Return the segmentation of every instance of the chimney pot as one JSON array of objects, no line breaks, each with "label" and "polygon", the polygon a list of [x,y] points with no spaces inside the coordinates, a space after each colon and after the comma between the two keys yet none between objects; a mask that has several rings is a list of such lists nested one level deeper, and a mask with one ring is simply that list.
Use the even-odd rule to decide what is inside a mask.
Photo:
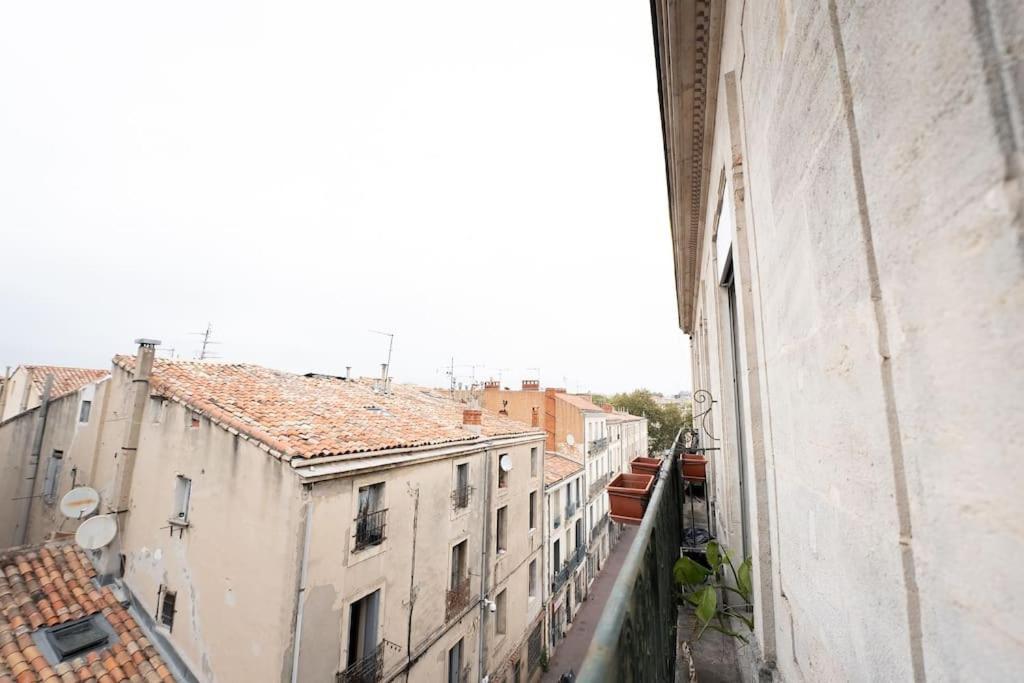
[{"label": "chimney pot", "polygon": [[500,383],[495,380],[489,380],[484,382],[484,390],[491,389],[500,389]]},{"label": "chimney pot", "polygon": [[522,391],[540,391],[540,384],[539,380],[528,380],[524,379],[522,382]]}]

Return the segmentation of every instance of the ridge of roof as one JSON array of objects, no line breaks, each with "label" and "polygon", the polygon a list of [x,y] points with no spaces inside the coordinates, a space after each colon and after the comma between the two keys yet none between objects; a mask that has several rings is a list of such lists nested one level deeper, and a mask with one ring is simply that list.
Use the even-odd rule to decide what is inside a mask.
[{"label": "ridge of roof", "polygon": [[[481,431],[478,435],[462,426],[463,410],[470,407],[410,385],[393,384],[387,392],[378,391],[377,380],[298,375],[253,364],[155,359],[150,381],[152,393],[170,398],[203,414],[220,425],[255,440],[284,459],[368,454],[398,449],[480,441],[488,437],[543,434],[538,430],[488,410],[481,410]],[[135,356],[118,355],[113,358],[114,365],[130,373],[134,370]]]}]

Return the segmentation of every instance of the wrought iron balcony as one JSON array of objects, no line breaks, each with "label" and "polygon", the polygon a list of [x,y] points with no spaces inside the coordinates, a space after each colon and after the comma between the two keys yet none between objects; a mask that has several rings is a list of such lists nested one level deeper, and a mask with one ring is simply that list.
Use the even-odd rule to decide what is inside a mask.
[{"label": "wrought iron balcony", "polygon": [[606,512],[595,524],[591,531],[590,537],[592,544],[607,526],[609,522],[609,517]]},{"label": "wrought iron balcony", "polygon": [[473,489],[473,487],[467,484],[464,484],[456,487],[451,493],[451,497],[453,508],[460,509],[468,507]]},{"label": "wrought iron balcony", "polygon": [[600,437],[602,438],[595,439],[590,442],[590,453],[595,454],[600,452],[607,448],[609,441],[607,437]]},{"label": "wrought iron balcony", "polygon": [[571,501],[566,504],[565,517],[567,520],[574,515],[579,506],[577,501]]},{"label": "wrought iron balcony", "polygon": [[355,520],[355,550],[358,551],[368,547],[381,544],[385,538],[386,516],[387,509],[371,512],[361,513]]},{"label": "wrought iron balcony", "polygon": [[375,683],[381,680],[383,675],[383,662],[385,649],[390,648],[396,650],[402,649],[398,645],[382,639],[372,653],[348,666],[344,671],[338,672],[335,676],[336,683]]},{"label": "wrought iron balcony", "polygon": [[561,526],[561,524],[562,520],[560,516],[556,515],[553,518],[553,527],[557,529]]},{"label": "wrought iron balcony", "polygon": [[586,556],[586,545],[580,545],[563,563],[562,565],[554,574],[552,582],[552,592],[557,592],[568,579]]},{"label": "wrought iron balcony", "polygon": [[453,588],[447,591],[446,598],[446,613],[445,620],[446,622],[457,616],[469,605],[470,597],[470,581],[468,576],[462,580]]},{"label": "wrought iron balcony", "polygon": [[610,473],[604,473],[592,482],[589,487],[589,497],[592,498],[604,490],[607,484],[610,480]]},{"label": "wrought iron balcony", "polygon": [[682,541],[680,484],[675,458],[669,456],[659,471],[648,507],[601,616],[577,679],[581,681],[623,680],[644,681],[675,681],[677,602],[673,597],[678,592],[673,577],[673,565],[678,558]]}]

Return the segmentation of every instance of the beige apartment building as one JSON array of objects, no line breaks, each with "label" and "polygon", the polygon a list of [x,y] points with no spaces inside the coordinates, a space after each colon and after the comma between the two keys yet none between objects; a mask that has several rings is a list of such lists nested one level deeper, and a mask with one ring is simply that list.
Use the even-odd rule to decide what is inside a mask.
[{"label": "beige apartment building", "polygon": [[90,420],[98,425],[94,449],[70,454],[63,467],[79,467],[78,484],[89,484],[101,494],[100,512],[117,518],[116,539],[93,558],[99,573],[115,576],[187,679],[206,681],[427,680],[524,680],[537,675],[542,646],[544,559],[542,518],[544,433],[490,411],[475,409],[435,393],[373,380],[290,374],[251,365],[153,360],[154,342],[142,340],[138,357],[117,356],[102,404]]},{"label": "beige apartment building", "polygon": [[587,580],[585,563],[587,539],[584,523],[584,467],[571,458],[548,452],[545,457],[545,543],[546,565],[545,598],[547,625],[547,647],[552,651],[570,628],[583,600]]},{"label": "beige apartment building", "polygon": [[[110,371],[56,366],[20,366],[8,379],[0,396],[0,412],[4,416],[0,423],[0,548],[39,542],[54,533],[72,534],[77,526],[75,521],[64,518],[59,511],[60,498],[77,484],[88,481],[99,454],[96,448],[101,409],[106,399]],[[51,384],[47,395],[46,388],[48,378]]]},{"label": "beige apartment building", "polygon": [[710,461],[713,531],[735,556],[752,555],[754,572],[753,645],[742,649],[744,678],[754,680],[1009,681],[1024,672],[1024,616],[1018,598],[1024,553],[1022,398],[1024,355],[1023,161],[1024,157],[1024,6],[1019,2],[724,2],[656,0],[652,6],[667,169],[679,324],[691,339],[695,413],[711,411],[696,422]]}]

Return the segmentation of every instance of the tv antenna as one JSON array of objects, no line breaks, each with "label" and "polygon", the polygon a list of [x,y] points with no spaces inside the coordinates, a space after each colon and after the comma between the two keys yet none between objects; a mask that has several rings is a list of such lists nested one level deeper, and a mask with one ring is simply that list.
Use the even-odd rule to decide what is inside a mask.
[{"label": "tv antenna", "polygon": [[393,345],[394,333],[374,330],[368,330],[372,333],[389,337],[389,342],[386,363],[384,367],[383,380],[386,387],[389,377]]},{"label": "tv antenna", "polygon": [[201,349],[198,355],[198,360],[204,360],[220,357],[208,350],[208,347],[214,345],[218,345],[222,342],[212,340],[212,326],[209,322],[204,332],[189,333],[194,335],[198,335],[202,337]]},{"label": "tv antenna", "polygon": [[503,373],[508,371],[511,369],[507,368],[500,368],[497,370],[498,376],[498,380],[500,386],[502,383]]},{"label": "tv antenna", "polygon": [[541,368],[539,367],[530,367],[525,370],[535,373],[536,377],[535,378],[539,383],[540,377],[540,372]]}]

